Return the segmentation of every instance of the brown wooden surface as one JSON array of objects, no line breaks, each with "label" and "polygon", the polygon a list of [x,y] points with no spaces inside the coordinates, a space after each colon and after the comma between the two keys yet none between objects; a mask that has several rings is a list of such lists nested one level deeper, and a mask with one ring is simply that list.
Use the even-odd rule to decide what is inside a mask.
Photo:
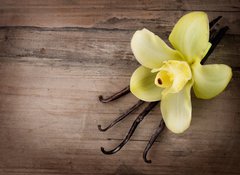
[{"label": "brown wooden surface", "polygon": [[[37,0],[0,0],[0,148],[0,175],[19,175],[32,174],[36,175],[79,174],[114,174],[123,175],[134,174],[191,175],[196,174],[207,175],[240,174],[240,49],[240,0],[224,0],[188,1],[171,0],[167,1],[149,0],[126,0],[121,1],[99,0],[84,0],[80,1],[56,0],[41,1]],[[132,54],[130,47],[130,39],[135,30],[145,27],[160,35],[165,40],[179,17],[191,10],[203,10],[207,12],[210,19],[220,15],[224,16],[224,22],[231,28],[209,59],[207,63],[222,63],[229,64],[233,69],[233,79],[224,93],[211,100],[200,100],[193,97],[193,117],[191,127],[183,134],[177,136],[166,129],[150,152],[149,157],[153,160],[153,164],[145,164],[142,159],[142,152],[160,120],[161,116],[159,108],[155,108],[139,127],[129,143],[116,155],[109,156],[103,155],[100,151],[100,146],[110,149],[117,145],[125,135],[135,117],[140,110],[109,131],[104,133],[98,132],[97,123],[105,126],[137,100],[134,96],[130,95],[109,104],[98,103],[97,96],[101,94],[108,95],[122,88],[129,83],[129,79],[132,73],[138,65]]]}]

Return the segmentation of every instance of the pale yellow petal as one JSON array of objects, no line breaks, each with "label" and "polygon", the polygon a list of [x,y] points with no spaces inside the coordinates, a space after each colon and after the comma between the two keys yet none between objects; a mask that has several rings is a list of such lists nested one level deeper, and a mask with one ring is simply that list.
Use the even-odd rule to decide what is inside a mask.
[{"label": "pale yellow petal", "polygon": [[161,98],[161,93],[163,89],[159,87],[157,87],[154,83],[155,77],[157,73],[152,73],[151,70],[143,66],[140,66],[140,67],[136,69],[134,73],[132,74],[130,82],[130,89],[133,94],[138,98],[142,100],[150,102],[153,101],[159,101]]},{"label": "pale yellow petal", "polygon": [[196,62],[192,65],[193,77],[195,82],[193,86],[193,87],[195,94],[198,98],[205,99],[209,99],[214,97],[221,93],[226,87],[230,81],[232,76],[232,71],[230,67],[226,65],[222,64],[217,64],[201,65],[198,60],[198,62]]},{"label": "pale yellow petal", "polygon": [[167,46],[165,42],[163,40],[153,33],[146,29],[141,29],[143,30],[136,31],[132,38],[131,43],[131,47],[134,54],[134,55],[140,64],[144,66],[152,69],[155,68],[159,68],[162,64],[163,61],[172,59],[177,60],[182,59],[181,56],[178,51],[174,50]]},{"label": "pale yellow petal", "polygon": [[189,81],[186,85],[180,92],[176,93],[170,93],[165,96],[162,97],[161,104],[161,110],[164,121],[168,129],[175,133],[181,133],[183,132],[190,126],[192,113],[191,98],[191,97],[190,93],[192,85],[192,81]]},{"label": "pale yellow petal", "polygon": [[205,55],[211,46],[211,43],[209,43],[209,23],[207,14],[203,12],[191,12],[181,17],[174,27],[169,37],[169,40],[175,49],[181,52],[186,60],[190,63],[194,62],[197,58],[201,60]]}]

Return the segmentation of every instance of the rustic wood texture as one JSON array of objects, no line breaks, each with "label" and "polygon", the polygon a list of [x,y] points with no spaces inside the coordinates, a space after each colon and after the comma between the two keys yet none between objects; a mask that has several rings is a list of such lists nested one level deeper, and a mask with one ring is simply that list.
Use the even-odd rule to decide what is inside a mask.
[{"label": "rustic wood texture", "polygon": [[[195,174],[204,175],[211,175],[240,174],[240,53],[240,0],[209,0],[203,1],[159,0],[124,0],[120,1],[100,0],[77,1],[59,0],[40,1],[36,0],[0,0],[0,148],[0,175],[20,175],[31,174],[38,175],[77,174],[108,174],[127,175],[134,174],[191,175]],[[184,134],[176,135],[166,130],[151,149],[149,156],[154,163],[148,164],[143,162],[142,153],[147,143],[162,117],[159,108],[155,108],[140,125],[130,142],[118,153],[111,156],[103,155],[100,151],[100,146],[111,149],[118,144],[124,137],[134,119],[140,111],[139,110],[119,124],[105,133],[98,132],[97,124],[105,126],[137,100],[132,94],[109,104],[101,104],[97,99],[99,94],[108,95],[119,90],[128,84],[131,74],[138,66],[130,48],[130,39],[135,30],[145,27],[160,35],[165,41],[177,19],[189,11],[202,10],[207,12],[210,19],[220,15],[224,17],[223,22],[231,28],[227,34],[210,57],[207,63],[224,63],[233,67],[233,78],[224,93],[211,100],[202,100],[192,97],[193,109],[193,117],[191,126]]]}]

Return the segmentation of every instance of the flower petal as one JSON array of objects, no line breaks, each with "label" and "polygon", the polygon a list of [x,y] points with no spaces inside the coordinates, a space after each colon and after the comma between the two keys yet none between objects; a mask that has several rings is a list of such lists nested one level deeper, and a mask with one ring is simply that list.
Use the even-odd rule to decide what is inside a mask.
[{"label": "flower petal", "polygon": [[186,85],[180,92],[176,93],[170,93],[165,96],[162,97],[161,104],[161,110],[164,121],[168,129],[175,133],[181,133],[183,132],[190,126],[192,109],[191,102],[191,97],[190,92],[192,85],[192,81],[189,81]]},{"label": "flower petal", "polygon": [[181,60],[181,56],[179,52],[170,48],[166,44],[163,40],[153,33],[146,29],[141,29],[143,30],[136,31],[132,38],[131,43],[131,47],[134,54],[134,55],[140,64],[146,67],[151,69],[154,68],[159,68],[162,64],[163,61],[172,59],[177,60]]},{"label": "flower petal", "polygon": [[230,81],[232,76],[232,71],[230,67],[226,65],[222,64],[218,64],[202,65],[198,62],[196,62],[192,65],[193,77],[195,82],[193,86],[194,91],[196,96],[199,98],[205,99],[209,99],[214,97],[222,92],[226,87]]},{"label": "flower petal", "polygon": [[151,70],[143,66],[140,66],[140,67],[136,69],[134,73],[132,75],[130,82],[130,89],[133,94],[138,98],[145,101],[159,101],[161,98],[161,93],[163,89],[159,87],[157,87],[154,83],[155,77],[157,73],[152,73]]},{"label": "flower petal", "polygon": [[192,12],[185,15],[181,18],[180,19],[174,27],[169,37],[169,40],[175,49],[181,52],[186,60],[190,63],[194,62],[195,59],[202,59],[210,48],[211,47],[211,43],[207,42],[209,41],[209,26],[208,17],[206,13],[202,12]]}]

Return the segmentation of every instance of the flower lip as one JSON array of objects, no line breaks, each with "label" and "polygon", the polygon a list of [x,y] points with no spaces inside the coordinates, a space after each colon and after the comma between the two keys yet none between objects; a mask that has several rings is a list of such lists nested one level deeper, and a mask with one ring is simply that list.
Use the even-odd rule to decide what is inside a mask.
[{"label": "flower lip", "polygon": [[155,85],[162,88],[167,88],[171,86],[173,81],[173,77],[172,73],[166,70],[160,70],[157,74],[155,80]]},{"label": "flower lip", "polygon": [[158,69],[153,69],[152,72],[158,72],[155,78],[155,82],[154,80],[155,85],[164,89],[162,93],[163,95],[169,93],[175,93],[179,92],[192,77],[192,75],[190,67],[187,62],[183,61],[171,60],[167,61],[166,60],[163,64],[163,66]]}]

